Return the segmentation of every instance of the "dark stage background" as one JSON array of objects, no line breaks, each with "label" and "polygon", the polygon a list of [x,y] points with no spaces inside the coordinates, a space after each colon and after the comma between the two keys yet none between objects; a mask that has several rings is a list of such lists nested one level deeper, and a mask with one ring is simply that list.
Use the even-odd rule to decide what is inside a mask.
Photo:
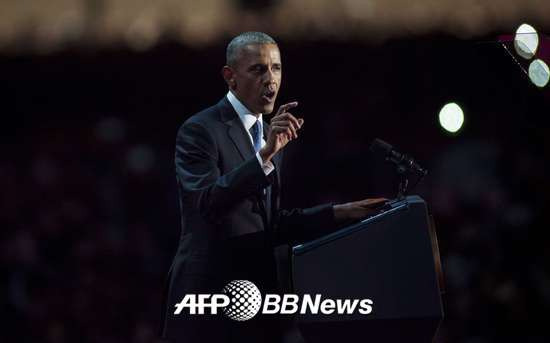
[{"label": "dark stage background", "polygon": [[[445,318],[436,342],[541,342],[549,340],[546,314],[550,308],[548,171],[550,98],[547,91],[537,89],[500,46],[480,40],[463,40],[444,35],[420,35],[369,44],[354,40],[280,40],[284,72],[279,104],[295,99],[301,103],[294,113],[306,119],[301,137],[287,147],[284,205],[305,207],[328,201],[339,202],[379,196],[394,197],[396,186],[391,167],[373,158],[367,149],[372,139],[378,136],[417,158],[431,173],[415,191],[430,203],[435,216],[446,281]],[[94,49],[69,47],[43,56],[28,53],[0,56],[2,138],[0,166],[2,328],[0,335],[1,342],[156,342],[162,286],[179,238],[179,217],[173,159],[176,130],[189,115],[218,101],[227,92],[219,71],[224,62],[225,38],[214,44],[192,48],[169,40],[141,53],[121,47]],[[456,135],[446,134],[436,120],[442,105],[455,101],[465,110],[465,127]]]}]

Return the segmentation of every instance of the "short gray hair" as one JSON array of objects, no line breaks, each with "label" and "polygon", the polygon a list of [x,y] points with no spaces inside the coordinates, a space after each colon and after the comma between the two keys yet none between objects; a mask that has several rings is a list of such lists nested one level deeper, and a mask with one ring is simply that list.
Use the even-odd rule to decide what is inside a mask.
[{"label": "short gray hair", "polygon": [[261,32],[244,32],[235,37],[231,41],[228,45],[226,51],[226,64],[230,66],[234,65],[238,58],[239,53],[241,49],[247,45],[254,44],[277,44],[273,38],[266,34]]}]

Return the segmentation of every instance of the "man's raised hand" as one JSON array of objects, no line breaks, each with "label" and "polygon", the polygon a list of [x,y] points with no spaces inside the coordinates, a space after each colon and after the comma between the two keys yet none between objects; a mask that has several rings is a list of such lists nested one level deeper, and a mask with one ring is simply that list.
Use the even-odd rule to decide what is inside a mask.
[{"label": "man's raised hand", "polygon": [[294,139],[298,138],[298,130],[302,127],[304,120],[300,118],[298,119],[288,112],[291,108],[298,106],[298,102],[292,102],[280,106],[273,118],[271,120],[270,130],[269,130],[266,144],[259,152],[264,162],[268,161],[280,150],[285,147],[288,142]]}]

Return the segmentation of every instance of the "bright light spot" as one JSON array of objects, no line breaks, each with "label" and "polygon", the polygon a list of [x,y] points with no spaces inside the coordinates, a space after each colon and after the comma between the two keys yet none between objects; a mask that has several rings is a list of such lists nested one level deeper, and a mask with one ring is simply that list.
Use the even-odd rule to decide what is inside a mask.
[{"label": "bright light spot", "polygon": [[547,64],[543,60],[537,59],[530,63],[528,74],[531,80],[536,86],[541,88],[545,87],[548,83],[550,79],[550,70]]},{"label": "bright light spot", "polygon": [[531,59],[535,54],[537,50],[539,43],[539,38],[536,30],[531,26],[527,24],[523,24],[517,29],[514,41],[514,46],[517,53],[522,57],[526,59]]},{"label": "bright light spot", "polygon": [[441,110],[439,114],[439,120],[440,124],[445,130],[449,132],[454,133],[460,130],[464,122],[464,115],[463,111],[460,106],[455,103],[449,103],[444,106]]}]

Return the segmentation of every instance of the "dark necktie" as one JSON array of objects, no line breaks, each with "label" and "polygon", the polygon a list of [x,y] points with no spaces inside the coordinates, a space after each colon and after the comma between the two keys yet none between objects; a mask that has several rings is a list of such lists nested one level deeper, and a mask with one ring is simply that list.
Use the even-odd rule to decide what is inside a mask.
[{"label": "dark necktie", "polygon": [[260,123],[257,119],[253,126],[249,130],[253,140],[253,144],[255,152],[258,152],[261,148],[261,144],[262,136],[260,130]]}]

